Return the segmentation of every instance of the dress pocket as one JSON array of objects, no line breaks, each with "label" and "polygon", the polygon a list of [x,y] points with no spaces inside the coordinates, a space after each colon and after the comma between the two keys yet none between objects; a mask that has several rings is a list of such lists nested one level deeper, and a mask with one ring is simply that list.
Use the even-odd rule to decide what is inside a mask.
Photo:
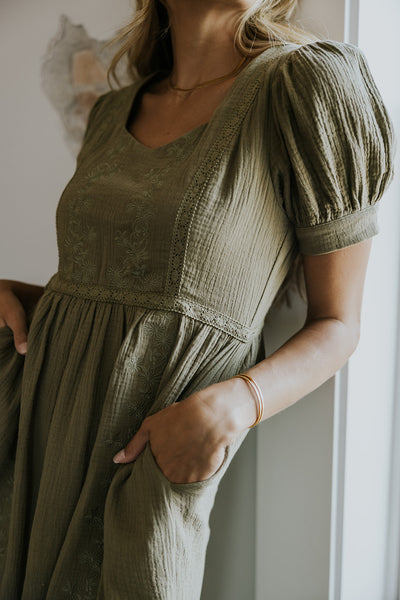
[{"label": "dress pocket", "polygon": [[13,330],[9,326],[5,325],[5,326],[0,327],[0,372],[5,370],[6,365],[14,354],[18,354],[15,348],[14,341],[14,337]]},{"label": "dress pocket", "polygon": [[225,452],[223,460],[221,464],[215,472],[211,476],[204,480],[194,482],[180,483],[172,482],[167,478],[158,464],[154,455],[151,449],[150,443],[147,443],[144,451],[144,455],[147,456],[149,464],[153,470],[166,485],[177,492],[186,492],[190,493],[202,490],[210,486],[219,482],[222,477],[226,467],[229,453],[229,446],[225,447]]}]

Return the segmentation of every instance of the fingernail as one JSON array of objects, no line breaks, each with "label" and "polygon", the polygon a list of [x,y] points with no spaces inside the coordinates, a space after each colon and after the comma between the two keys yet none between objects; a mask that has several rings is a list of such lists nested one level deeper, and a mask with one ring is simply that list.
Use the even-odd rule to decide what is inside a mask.
[{"label": "fingernail", "polygon": [[125,459],[125,451],[124,449],[119,452],[113,457],[113,462],[116,463],[117,463]]},{"label": "fingernail", "polygon": [[27,350],[27,343],[25,342],[23,343],[21,343],[19,347],[19,352],[22,354],[26,354]]}]

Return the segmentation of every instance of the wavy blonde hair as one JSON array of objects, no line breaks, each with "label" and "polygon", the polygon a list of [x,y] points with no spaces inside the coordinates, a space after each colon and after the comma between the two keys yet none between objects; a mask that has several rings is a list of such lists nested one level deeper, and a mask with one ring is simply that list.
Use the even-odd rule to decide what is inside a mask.
[{"label": "wavy blonde hair", "polygon": [[[173,64],[173,55],[168,12],[163,0],[136,0],[136,6],[133,17],[129,22],[118,30],[115,36],[106,45],[118,44],[119,48],[111,61],[107,74],[108,83],[112,89],[111,77],[121,86],[116,70],[117,66],[122,58],[127,59],[127,74],[129,79],[134,80],[156,71],[171,71]],[[243,56],[256,56],[275,44],[288,43],[304,44],[321,39],[289,21],[298,5],[298,0],[256,0],[253,5],[240,13],[235,24],[234,45]],[[306,301],[306,295],[302,256],[297,254],[274,300],[274,308],[284,303],[291,305],[290,297],[292,292],[297,293]]]}]

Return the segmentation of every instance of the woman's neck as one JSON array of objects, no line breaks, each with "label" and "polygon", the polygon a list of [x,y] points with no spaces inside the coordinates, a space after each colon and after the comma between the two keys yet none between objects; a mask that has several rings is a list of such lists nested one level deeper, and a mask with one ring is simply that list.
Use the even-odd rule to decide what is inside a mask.
[{"label": "woman's neck", "polygon": [[171,28],[171,35],[174,58],[174,64],[171,77],[177,87],[190,88],[201,82],[225,75],[234,69],[243,56],[234,48],[234,28],[235,22],[241,12],[247,7],[245,2],[226,2],[214,0],[168,0],[168,10]]}]

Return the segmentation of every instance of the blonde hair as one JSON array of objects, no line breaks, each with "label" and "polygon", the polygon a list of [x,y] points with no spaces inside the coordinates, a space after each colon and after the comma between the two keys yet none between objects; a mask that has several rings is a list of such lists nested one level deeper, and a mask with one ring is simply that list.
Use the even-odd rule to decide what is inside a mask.
[{"label": "blonde hair", "polygon": [[[107,74],[108,83],[112,89],[111,77],[121,86],[116,69],[122,58],[127,59],[127,76],[133,81],[139,77],[144,77],[156,71],[171,71],[173,64],[173,54],[167,9],[162,0],[136,0],[136,7],[133,18],[124,26],[118,30],[116,35],[105,45],[119,44],[119,48],[111,61]],[[234,37],[234,45],[243,56],[256,56],[273,45],[287,43],[303,44],[318,40],[317,36],[289,22],[298,4],[298,0],[256,0],[254,4],[240,14],[236,22]],[[306,301],[306,295],[302,257],[299,253],[292,263],[289,271],[278,291],[273,303],[273,307],[278,307],[285,303],[291,305],[290,297],[292,292],[298,293]]]},{"label": "blonde hair", "polygon": [[[115,36],[105,45],[119,44],[119,48],[112,60],[107,73],[108,83],[112,89],[111,76],[120,86],[120,82],[115,68],[124,56],[127,60],[127,67],[128,77],[133,80],[159,70],[170,72],[173,65],[172,43],[169,28],[169,19],[167,9],[162,0],[136,0],[136,8],[132,20],[118,30]],[[239,15],[236,24],[234,38],[234,45],[243,56],[256,56],[271,46],[280,43],[288,42],[301,44],[317,40],[316,36],[288,22],[297,6],[299,0],[256,0],[254,4]]]}]

